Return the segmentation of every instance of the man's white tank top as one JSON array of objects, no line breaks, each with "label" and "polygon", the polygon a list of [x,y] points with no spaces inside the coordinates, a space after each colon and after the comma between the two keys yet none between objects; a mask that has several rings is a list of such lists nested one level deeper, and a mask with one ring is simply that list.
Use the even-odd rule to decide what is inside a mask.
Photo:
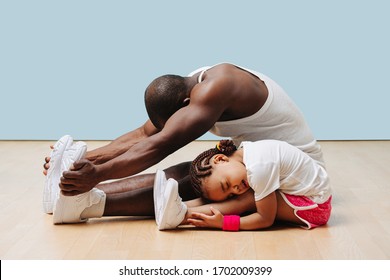
[{"label": "man's white tank top", "polygon": [[[218,122],[211,128],[210,132],[218,136],[231,138],[238,147],[242,141],[255,141],[269,139],[284,141],[298,148],[310,156],[322,166],[325,167],[321,147],[314,138],[313,135],[300,110],[280,86],[274,81],[265,75],[261,73],[240,66],[234,65],[256,76],[265,83],[268,90],[268,97],[265,103],[259,111],[252,115],[241,119]],[[201,72],[198,79],[198,83],[202,82],[203,73],[216,65],[199,68],[188,75],[192,76],[195,74]]]}]

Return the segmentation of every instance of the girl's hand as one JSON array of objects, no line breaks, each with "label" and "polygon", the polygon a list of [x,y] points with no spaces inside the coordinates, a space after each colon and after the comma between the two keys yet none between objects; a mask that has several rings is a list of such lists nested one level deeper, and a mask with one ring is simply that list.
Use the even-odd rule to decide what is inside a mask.
[{"label": "girl's hand", "polygon": [[192,213],[191,218],[187,219],[188,223],[197,227],[218,228],[222,229],[223,225],[223,217],[222,213],[218,210],[213,208],[214,207],[210,207],[210,209],[212,213],[212,215],[202,214],[204,213],[198,213],[196,212]]}]

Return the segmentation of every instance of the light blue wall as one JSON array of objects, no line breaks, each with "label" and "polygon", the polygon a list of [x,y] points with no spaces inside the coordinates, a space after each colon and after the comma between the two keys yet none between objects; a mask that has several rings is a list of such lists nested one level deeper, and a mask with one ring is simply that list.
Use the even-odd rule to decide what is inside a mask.
[{"label": "light blue wall", "polygon": [[141,125],[147,118],[143,103],[144,89],[152,79],[165,73],[186,74],[198,67],[228,61],[263,72],[281,84],[302,110],[317,139],[390,139],[389,119],[390,33],[390,1],[254,1],[201,0],[193,1],[154,1],[150,0],[134,1],[52,1],[0,1],[0,92],[1,96],[0,125],[0,139],[56,139],[67,132],[78,139],[112,139]]}]

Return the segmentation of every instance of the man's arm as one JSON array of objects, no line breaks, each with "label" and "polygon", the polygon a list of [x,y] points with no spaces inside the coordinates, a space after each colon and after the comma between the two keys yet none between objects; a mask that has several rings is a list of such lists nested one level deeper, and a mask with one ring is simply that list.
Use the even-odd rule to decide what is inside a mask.
[{"label": "man's arm", "polygon": [[96,165],[86,159],[75,162],[73,170],[64,173],[61,179],[61,188],[64,194],[68,193],[71,195],[88,191],[100,182],[112,179],[118,179],[134,175],[150,167],[159,162],[167,156],[204,134],[212,127],[219,118],[225,108],[224,102],[217,99],[218,101],[208,99],[197,102],[195,100],[185,107],[176,112],[166,123],[162,130],[150,136],[145,138],[131,146],[127,151],[112,159],[100,165]]},{"label": "man's arm", "polygon": [[[87,152],[85,158],[94,164],[101,164],[110,160],[120,155],[127,151],[130,147],[148,137],[160,131],[154,126],[149,119],[145,124],[138,128],[125,134],[110,142],[109,144]],[[45,157],[44,172],[43,170],[44,175],[47,175],[47,171],[49,168],[50,157]],[[53,148],[53,146],[50,147]]]},{"label": "man's arm", "polygon": [[155,134],[159,131],[152,123],[149,119],[142,126],[119,137],[114,140],[108,144],[104,146],[87,152],[86,159],[96,164],[101,164],[106,162],[122,154],[131,148],[135,144]]}]

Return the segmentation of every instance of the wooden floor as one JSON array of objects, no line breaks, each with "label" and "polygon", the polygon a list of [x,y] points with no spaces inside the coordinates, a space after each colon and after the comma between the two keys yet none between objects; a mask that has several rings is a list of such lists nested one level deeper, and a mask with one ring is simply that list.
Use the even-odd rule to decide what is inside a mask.
[{"label": "wooden floor", "polygon": [[[94,219],[85,224],[53,226],[52,216],[43,213],[41,204],[44,179],[42,172],[43,157],[48,155],[50,142],[38,141],[0,141],[0,260],[59,259],[88,259],[92,260],[107,259],[134,259],[143,260],[150,259],[213,260],[238,259],[299,260],[308,259],[321,260],[390,259],[390,141],[374,141],[320,142],[331,178],[334,195],[332,216],[327,226],[311,230],[292,228],[280,225],[264,231],[237,232],[185,229],[161,232],[157,230],[154,220],[141,218],[125,217]],[[198,153],[214,145],[212,142],[198,141],[187,146],[148,171],[153,171],[180,161],[193,159]],[[87,142],[90,148],[98,147],[106,142]]]}]

